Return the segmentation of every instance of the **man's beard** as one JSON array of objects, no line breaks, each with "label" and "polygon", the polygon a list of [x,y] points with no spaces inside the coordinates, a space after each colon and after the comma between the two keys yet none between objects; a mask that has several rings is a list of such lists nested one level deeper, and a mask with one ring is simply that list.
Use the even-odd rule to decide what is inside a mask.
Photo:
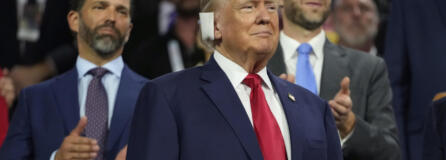
[{"label": "man's beard", "polygon": [[[125,38],[119,30],[115,28],[115,26],[111,23],[106,23],[97,27],[93,30],[86,26],[82,19],[80,19],[80,24],[79,33],[81,37],[100,57],[105,58],[109,58],[113,56],[113,54],[123,46],[125,42],[124,41]],[[105,27],[109,27],[115,32],[116,36],[115,38],[113,35],[103,34],[102,35],[98,33],[99,30]]]},{"label": "man's beard", "polygon": [[305,11],[298,5],[294,2],[292,2],[285,0],[284,8],[286,16],[291,22],[311,31],[317,29],[322,26],[323,22],[324,23],[328,16],[330,12],[330,10],[328,10],[324,11],[319,19],[312,20],[305,15]]},{"label": "man's beard", "polygon": [[[362,27],[366,29],[365,30],[363,33],[355,33],[351,31],[346,27],[340,26],[344,24],[342,24],[336,23],[336,21],[334,26],[336,31],[339,35],[342,40],[349,45],[353,47],[362,47],[362,46],[370,41],[373,41],[378,31],[377,25],[373,24],[375,25],[368,26],[362,25]],[[360,27],[360,24],[356,24],[354,25]]]}]

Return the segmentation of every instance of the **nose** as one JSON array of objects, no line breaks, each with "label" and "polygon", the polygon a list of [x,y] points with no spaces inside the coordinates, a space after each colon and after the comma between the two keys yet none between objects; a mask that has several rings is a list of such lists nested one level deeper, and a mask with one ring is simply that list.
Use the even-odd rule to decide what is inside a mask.
[{"label": "nose", "polygon": [[271,9],[269,9],[266,5],[262,4],[263,5],[259,6],[258,13],[256,21],[257,24],[269,24],[271,21],[271,16],[272,12],[278,12],[276,11],[271,11]]},{"label": "nose", "polygon": [[106,13],[106,23],[110,23],[114,24],[116,22],[117,12],[113,9],[112,8],[114,7],[110,7],[110,9],[109,7]]}]

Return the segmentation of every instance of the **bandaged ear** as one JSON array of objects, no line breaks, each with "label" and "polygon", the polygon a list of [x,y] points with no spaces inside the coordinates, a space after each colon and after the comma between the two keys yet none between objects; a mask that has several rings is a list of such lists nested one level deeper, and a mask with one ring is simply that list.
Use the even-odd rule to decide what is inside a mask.
[{"label": "bandaged ear", "polygon": [[201,32],[201,37],[203,41],[213,41],[214,39],[214,12],[201,12],[199,13]]}]

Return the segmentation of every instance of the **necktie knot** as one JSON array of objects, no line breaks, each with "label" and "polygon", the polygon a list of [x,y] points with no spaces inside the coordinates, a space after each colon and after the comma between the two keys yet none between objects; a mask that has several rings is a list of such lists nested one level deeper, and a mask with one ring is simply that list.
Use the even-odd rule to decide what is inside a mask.
[{"label": "necktie knot", "polygon": [[299,54],[308,55],[312,52],[312,48],[310,44],[306,43],[302,43],[298,48],[297,50]]},{"label": "necktie knot", "polygon": [[97,78],[101,79],[99,78],[102,78],[107,72],[108,74],[108,70],[104,68],[100,67],[97,67],[92,69],[87,73],[90,74],[94,77]]},{"label": "necktie knot", "polygon": [[251,74],[251,73],[247,75],[243,81],[243,83],[247,85],[251,88],[255,88],[260,86],[262,81],[261,77],[260,76],[256,74]]}]

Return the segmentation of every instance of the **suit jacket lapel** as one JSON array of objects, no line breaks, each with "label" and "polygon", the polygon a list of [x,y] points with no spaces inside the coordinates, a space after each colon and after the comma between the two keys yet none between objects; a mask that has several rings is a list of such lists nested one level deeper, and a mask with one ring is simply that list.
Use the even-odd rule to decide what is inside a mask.
[{"label": "suit jacket lapel", "polygon": [[339,47],[337,47],[326,39],[324,46],[324,59],[322,72],[321,79],[320,93],[320,97],[326,100],[331,100],[335,94],[339,91],[340,87],[340,83],[345,76],[351,77],[351,72],[348,66],[348,60],[345,56],[345,53],[341,51]]},{"label": "suit jacket lapel", "polygon": [[[300,115],[302,113],[300,105],[298,103],[302,101],[300,101],[298,95],[293,95],[289,90],[286,84],[286,82],[281,80],[270,72],[268,72],[270,79],[275,90],[278,94],[286,116],[288,124],[290,138],[291,144],[292,159],[297,160],[301,158],[303,153],[303,149],[304,149],[302,144],[305,144],[305,140],[303,139],[304,135],[301,134],[305,133],[302,130],[304,127],[302,123],[305,122]],[[292,101],[289,97],[291,95],[296,98],[296,101]]]},{"label": "suit jacket lapel", "polygon": [[126,127],[129,123],[127,122],[130,121],[133,114],[134,108],[139,94],[140,93],[136,91],[141,88],[141,84],[138,80],[134,78],[127,66],[124,66],[122,73],[120,82],[117,94],[116,99],[114,110],[111,122],[109,133],[107,140],[107,148],[109,149],[118,143],[122,135],[126,129]]},{"label": "suit jacket lapel", "polygon": [[283,50],[280,44],[281,43],[279,43],[276,51],[272,58],[269,60],[267,68],[273,73],[278,76],[283,73],[287,74],[286,66],[284,60]]},{"label": "suit jacket lapel", "polygon": [[209,82],[201,87],[214,103],[223,116],[233,129],[235,133],[238,137],[243,146],[251,159],[261,160],[263,159],[262,154],[259,147],[254,130],[239,98],[229,80],[224,73],[217,64],[212,56],[208,63],[203,67],[202,80]]},{"label": "suit jacket lapel", "polygon": [[62,115],[64,122],[65,134],[68,135],[71,131],[71,130],[75,128],[77,124],[80,119],[79,102],[78,95],[78,75],[76,69],[73,69],[68,72],[60,77],[56,78],[55,82],[52,87],[53,89],[57,107]]}]

